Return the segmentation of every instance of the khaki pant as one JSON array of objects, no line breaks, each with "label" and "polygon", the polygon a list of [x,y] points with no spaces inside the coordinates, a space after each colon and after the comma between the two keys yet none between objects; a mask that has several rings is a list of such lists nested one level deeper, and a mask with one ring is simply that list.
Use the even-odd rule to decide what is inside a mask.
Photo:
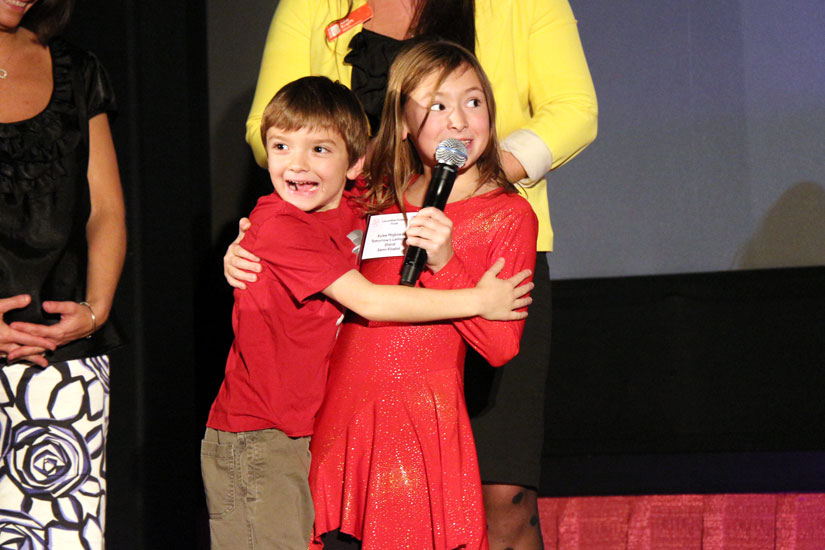
[{"label": "khaki pant", "polygon": [[207,428],[201,448],[201,466],[208,507],[212,550],[306,550],[311,534],[314,512],[308,485],[308,477],[310,462],[309,437],[291,438],[276,429],[231,433]]}]

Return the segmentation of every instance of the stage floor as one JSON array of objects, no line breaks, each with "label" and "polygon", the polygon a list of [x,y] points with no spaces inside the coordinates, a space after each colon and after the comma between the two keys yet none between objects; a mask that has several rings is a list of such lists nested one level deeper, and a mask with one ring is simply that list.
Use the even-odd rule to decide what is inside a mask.
[{"label": "stage floor", "polygon": [[539,508],[545,550],[825,550],[825,493],[790,493],[786,494],[686,495],[539,498]]}]

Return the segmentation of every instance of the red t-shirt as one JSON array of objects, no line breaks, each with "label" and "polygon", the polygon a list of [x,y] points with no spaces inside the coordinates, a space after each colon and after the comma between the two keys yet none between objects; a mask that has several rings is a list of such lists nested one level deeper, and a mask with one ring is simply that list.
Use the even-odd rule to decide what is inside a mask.
[{"label": "red t-shirt", "polygon": [[225,378],[210,412],[207,426],[221,431],[236,432],[276,428],[293,437],[311,435],[314,419],[323,397],[329,360],[343,312],[339,305],[319,293],[348,271],[356,268],[361,224],[345,195],[338,209],[308,214],[289,204],[274,193],[260,199],[250,215],[252,225],[242,241],[244,248],[261,258],[262,270],[255,283],[234,292],[233,326],[235,337],[226,364]]}]

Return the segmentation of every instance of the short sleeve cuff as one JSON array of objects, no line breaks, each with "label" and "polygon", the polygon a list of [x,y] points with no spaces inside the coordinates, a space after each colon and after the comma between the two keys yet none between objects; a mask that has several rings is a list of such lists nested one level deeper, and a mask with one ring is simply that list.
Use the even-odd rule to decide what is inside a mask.
[{"label": "short sleeve cuff", "polygon": [[528,176],[529,181],[524,183],[534,182],[542,179],[552,166],[553,158],[552,153],[542,139],[532,131],[527,129],[519,129],[506,137],[501,144],[502,149],[514,155],[524,168]]},{"label": "short sleeve cuff", "polygon": [[88,58],[84,68],[84,79],[86,88],[87,115],[89,119],[106,112],[109,116],[110,121],[114,120],[117,113],[117,107],[113,87],[109,75],[96,56],[88,52]]}]

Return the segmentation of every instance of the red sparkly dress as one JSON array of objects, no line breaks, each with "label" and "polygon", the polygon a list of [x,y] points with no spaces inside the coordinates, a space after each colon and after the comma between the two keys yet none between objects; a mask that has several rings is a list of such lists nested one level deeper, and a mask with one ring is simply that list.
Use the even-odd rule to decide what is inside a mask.
[{"label": "red sparkly dress", "polygon": [[[486,524],[474,442],[463,396],[463,366],[467,343],[495,365],[504,364],[517,353],[524,322],[491,322],[480,318],[417,324],[369,322],[352,314],[343,325],[331,361],[325,399],[317,418],[311,446],[312,456],[310,482],[316,513],[312,547],[321,546],[320,535],[338,529],[361,540],[364,550],[420,550],[487,549]],[[436,275],[422,273],[420,285],[432,288],[455,288],[472,286],[499,256],[507,259],[503,277],[535,266],[537,220],[527,201],[517,195],[494,191],[447,205],[445,212],[453,222],[453,259]],[[403,257],[366,260],[360,270],[373,283],[397,284]]]}]

